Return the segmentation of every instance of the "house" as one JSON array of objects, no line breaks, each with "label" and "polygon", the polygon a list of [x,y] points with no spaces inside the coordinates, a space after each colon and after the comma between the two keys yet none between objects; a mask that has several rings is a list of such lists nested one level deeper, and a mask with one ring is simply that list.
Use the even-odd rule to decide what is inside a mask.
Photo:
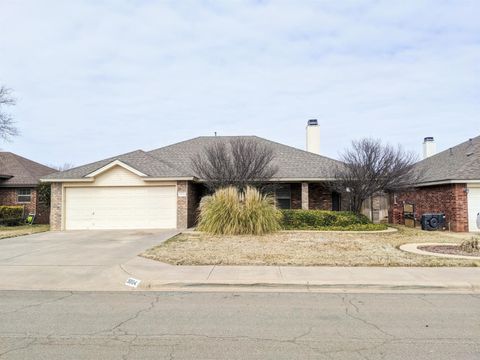
[{"label": "house", "polygon": [[35,222],[40,223],[48,223],[49,219],[49,208],[41,203],[38,197],[37,188],[40,178],[57,171],[56,170],[10,152],[0,152],[0,205],[5,206],[23,206],[25,210],[25,214],[34,213],[36,214]]},{"label": "house", "polygon": [[480,211],[480,135],[456,146],[439,153],[435,155],[435,143],[432,137],[425,138],[424,145],[424,159],[414,166],[419,175],[419,179],[412,190],[391,194],[390,222],[396,224],[405,224],[404,209],[405,204],[413,206],[416,220],[418,221],[424,213],[445,213],[447,228],[453,231],[462,232],[471,231],[480,231],[477,222]]},{"label": "house", "polygon": [[[159,228],[186,228],[194,225],[200,200],[207,190],[193,169],[191,158],[216,142],[227,142],[233,137],[207,136],[192,139],[147,152],[138,150],[47,176],[42,179],[52,184],[51,212],[51,230],[94,229],[136,229]],[[340,210],[345,208],[340,194],[332,192],[325,183],[333,178],[335,169],[339,162],[315,153],[319,151],[319,128],[316,120],[311,120],[307,126],[307,151],[302,150],[254,136],[247,138],[272,148],[279,171],[271,181],[277,185],[275,193],[277,204],[281,208]]]}]

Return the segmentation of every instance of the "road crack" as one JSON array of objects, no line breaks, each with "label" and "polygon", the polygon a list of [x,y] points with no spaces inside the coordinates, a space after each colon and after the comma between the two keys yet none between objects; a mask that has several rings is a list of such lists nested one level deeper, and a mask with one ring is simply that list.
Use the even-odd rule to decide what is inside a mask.
[{"label": "road crack", "polygon": [[11,311],[1,312],[0,311],[0,315],[16,313],[30,308],[40,307],[47,304],[50,304],[58,302],[73,296],[75,294],[71,291],[69,291],[68,294],[54,299],[53,300],[49,300],[38,303],[27,305]]}]

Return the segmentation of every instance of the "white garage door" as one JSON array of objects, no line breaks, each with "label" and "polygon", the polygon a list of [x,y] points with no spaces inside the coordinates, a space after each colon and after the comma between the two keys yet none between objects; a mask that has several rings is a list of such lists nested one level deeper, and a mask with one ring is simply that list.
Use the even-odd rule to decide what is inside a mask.
[{"label": "white garage door", "polygon": [[141,229],[164,228],[176,228],[176,186],[163,186],[161,187],[102,187],[66,188],[65,197],[65,230],[94,229]]},{"label": "white garage door", "polygon": [[477,218],[480,211],[480,188],[469,188],[468,197],[468,211],[469,231],[473,231],[478,232],[480,229],[477,225]]}]

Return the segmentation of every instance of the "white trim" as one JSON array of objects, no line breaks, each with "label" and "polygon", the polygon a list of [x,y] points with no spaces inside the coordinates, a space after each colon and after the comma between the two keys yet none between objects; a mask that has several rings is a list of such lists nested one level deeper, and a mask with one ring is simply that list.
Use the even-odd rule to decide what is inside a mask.
[{"label": "white trim", "polygon": [[450,184],[480,184],[480,180],[443,180],[445,181],[428,182],[426,183],[414,184],[413,187],[420,187],[437,185]]},{"label": "white trim", "polygon": [[[142,177],[142,180],[146,182],[170,181],[196,181],[196,177],[170,177],[154,178],[148,177],[146,178]],[[80,178],[76,179],[40,179],[40,182],[58,182],[62,183],[81,182],[93,182],[95,178]],[[26,187],[22,185],[21,185],[20,187]],[[31,186],[34,187],[34,185]]]},{"label": "white trim", "polygon": [[58,182],[62,183],[65,182],[92,182],[95,180],[92,178],[80,178],[78,179],[40,179],[40,182]]},{"label": "white trim", "polygon": [[159,177],[155,178],[153,177],[149,177],[144,179],[143,180],[147,182],[152,181],[183,181],[181,180],[190,181],[194,181],[195,179],[195,177]]},{"label": "white trim", "polygon": [[110,169],[115,166],[119,166],[141,177],[145,177],[149,176],[132,167],[128,165],[117,159],[110,163],[84,176],[87,178],[94,177]]},{"label": "white trim", "polygon": [[330,178],[276,178],[268,181],[266,182],[293,182],[291,181],[300,182],[304,182],[323,181],[334,181],[338,179]]}]

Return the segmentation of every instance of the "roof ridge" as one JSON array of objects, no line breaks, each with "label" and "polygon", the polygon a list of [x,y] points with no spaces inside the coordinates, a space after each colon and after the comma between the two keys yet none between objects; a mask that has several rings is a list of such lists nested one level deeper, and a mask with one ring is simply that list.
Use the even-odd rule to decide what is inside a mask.
[{"label": "roof ridge", "polygon": [[[35,178],[34,174],[25,166],[24,162],[19,160],[19,159],[23,159],[28,160],[11,152],[9,154],[25,171],[30,177]],[[11,176],[14,177],[15,177],[15,175]],[[32,160],[31,162],[33,162]]]},{"label": "roof ridge", "polygon": [[332,158],[328,157],[324,155],[318,154],[294,147],[294,146],[283,144],[279,142],[271,140],[261,137],[255,135],[251,136],[254,137],[264,140],[264,141],[272,143],[298,151],[306,154],[311,155],[315,157],[319,157],[325,159],[331,160],[342,163],[342,161]]},{"label": "roof ridge", "polygon": [[161,163],[164,164],[172,169],[177,171],[181,171],[182,170],[176,167],[170,163],[162,159],[156,157],[148,152],[143,151],[147,156],[155,160],[156,161]]},{"label": "roof ridge", "polygon": [[[146,152],[141,149],[137,149],[137,150],[132,151],[114,156],[109,157],[101,160],[99,160],[85,164],[81,165],[65,170],[55,172],[58,174],[66,172],[90,165],[92,165],[101,162],[110,161],[110,162],[115,160],[116,159],[120,158],[119,157],[131,154],[138,152]],[[101,165],[100,169],[102,167]]]},{"label": "roof ridge", "polygon": [[166,149],[173,146],[176,146],[183,143],[192,141],[197,139],[206,138],[208,139],[213,138],[241,138],[239,137],[248,138],[255,138],[282,146],[287,147],[296,151],[302,152],[311,155],[315,157],[319,157],[325,159],[332,160],[338,162],[342,161],[332,158],[328,157],[324,155],[317,154],[301,149],[295,147],[290,145],[283,144],[279,142],[271,140],[255,135],[228,135],[224,136],[199,136],[189,139],[178,142],[162,147],[158,148],[148,151],[149,154],[155,151]]},{"label": "roof ridge", "polygon": [[449,147],[444,150],[426,158],[419,161],[415,164],[420,164],[426,162],[426,160],[431,160],[429,159],[437,158],[441,155],[444,154],[449,151],[452,150],[459,148],[463,145],[465,145],[471,141],[472,140],[480,140],[480,135],[479,135],[477,136],[476,136],[456,145]]},{"label": "roof ridge", "polygon": [[39,166],[50,169],[50,170],[55,171],[55,169],[30,159],[24,157],[15,153],[11,152],[3,152],[10,154],[17,162],[21,164],[23,168],[24,168],[31,174],[30,170],[26,168],[23,162],[23,161],[34,164],[34,165]]},{"label": "roof ridge", "polygon": [[198,136],[188,139],[180,141],[157,148],[147,151],[149,153],[159,150],[167,149],[168,148],[179,145],[183,143],[189,142],[195,140],[205,138],[225,138],[246,137],[258,137],[254,135],[214,135],[210,136],[206,135],[201,135],[203,136]]},{"label": "roof ridge", "polygon": [[164,149],[181,144],[187,142],[197,139],[202,138],[202,136],[198,136],[193,138],[185,140],[184,140],[174,143],[161,147],[157,148],[147,151],[149,153],[159,150]]}]

